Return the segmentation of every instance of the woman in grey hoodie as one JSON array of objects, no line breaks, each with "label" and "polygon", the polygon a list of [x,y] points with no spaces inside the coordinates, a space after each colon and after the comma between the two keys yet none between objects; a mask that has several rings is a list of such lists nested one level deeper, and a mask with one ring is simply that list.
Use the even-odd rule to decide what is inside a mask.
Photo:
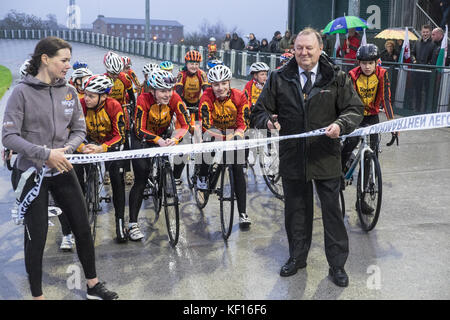
[{"label": "woman in grey hoodie", "polygon": [[[76,92],[64,79],[69,68],[72,48],[66,41],[55,37],[48,37],[40,41],[37,45],[27,70],[28,75],[16,86],[7,102],[4,117],[2,136],[2,143],[6,147],[17,152],[18,156],[13,169],[12,178],[13,185],[16,190],[22,174],[32,168],[40,171],[44,165],[48,168],[44,177],[37,195],[28,207],[24,217],[25,233],[24,249],[26,270],[28,274],[31,292],[34,299],[43,299],[42,284],[42,262],[48,227],[47,207],[49,191],[67,216],[76,241],[77,252],[87,280],[87,299],[117,299],[119,295],[106,289],[103,283],[99,282],[96,274],[94,246],[87,217],[87,210],[81,189],[71,163],[65,158],[64,153],[73,153],[83,140],[86,133],[84,118]],[[26,181],[21,194],[21,200],[36,186],[35,179],[36,173],[32,173]]]}]

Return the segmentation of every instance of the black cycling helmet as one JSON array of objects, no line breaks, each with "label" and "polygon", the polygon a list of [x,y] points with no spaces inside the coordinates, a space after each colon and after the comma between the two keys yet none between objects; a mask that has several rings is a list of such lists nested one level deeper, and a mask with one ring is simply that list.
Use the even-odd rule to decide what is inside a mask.
[{"label": "black cycling helmet", "polygon": [[373,44],[367,44],[359,47],[357,51],[356,59],[360,61],[377,61],[380,56],[379,51],[377,46]]}]

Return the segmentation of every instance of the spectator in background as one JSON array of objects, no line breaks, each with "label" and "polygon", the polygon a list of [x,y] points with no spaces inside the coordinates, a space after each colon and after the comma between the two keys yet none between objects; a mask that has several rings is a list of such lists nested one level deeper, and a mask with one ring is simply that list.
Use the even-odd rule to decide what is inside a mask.
[{"label": "spectator in background", "polygon": [[269,45],[268,40],[264,38],[265,39],[262,39],[260,46],[260,48],[259,48],[261,52],[265,52],[270,53],[270,49]]},{"label": "spectator in background", "polygon": [[398,38],[395,42],[395,50],[400,56],[400,54],[402,50],[403,44],[403,40],[399,39]]},{"label": "spectator in background", "polygon": [[256,36],[252,33],[250,33],[249,36],[249,42],[248,42],[246,47],[245,48],[246,50],[255,52],[258,51],[259,51],[260,43],[255,37]]},{"label": "spectator in background", "polygon": [[342,48],[344,54],[344,58],[347,59],[351,59],[355,60],[357,51],[360,46],[361,38],[354,28],[350,28],[352,29],[348,29],[348,36],[343,45]]},{"label": "spectator in background", "polygon": [[385,44],[385,48],[381,53],[380,57],[382,62],[397,62],[398,60],[398,52],[395,51],[395,42],[392,40],[387,40]]},{"label": "spectator in background", "polygon": [[[431,64],[436,65],[437,61],[440,51],[441,44],[443,40],[444,36],[444,30],[440,28],[434,28],[431,35],[432,40],[436,46],[433,53]],[[445,67],[450,65],[450,55],[448,52],[445,63]],[[447,38],[448,43],[447,48],[450,48],[450,40],[449,42]]]},{"label": "spectator in background", "polygon": [[276,31],[273,36],[272,40],[269,45],[270,49],[270,52],[275,53],[283,53],[285,52],[280,49],[280,42],[282,38],[281,33],[280,31]]},{"label": "spectator in background", "polygon": [[320,31],[323,43],[323,50],[330,58],[333,54],[333,47],[334,47],[332,42],[331,39],[329,39],[327,34],[323,34],[323,29]]},{"label": "spectator in background", "polygon": [[230,33],[226,33],[225,38],[222,42],[221,47],[221,49],[225,51],[229,51],[230,49],[231,35]]},{"label": "spectator in background", "polygon": [[230,42],[230,49],[235,50],[242,50],[245,48],[245,44],[242,38],[237,35],[237,33],[233,33],[232,38]]},{"label": "spectator in background", "polygon": [[280,40],[280,50],[283,52],[290,52],[290,49],[294,47],[292,46],[291,45],[291,39],[292,35],[290,31],[288,29],[285,33],[284,37]]},{"label": "spectator in background", "polygon": [[431,38],[432,28],[430,25],[424,25],[421,31],[422,39],[416,41],[415,46],[412,48],[411,53],[413,58],[413,62],[419,64],[430,64],[432,59],[433,53],[436,45],[433,42]]},{"label": "spectator in background", "polygon": [[446,25],[450,24],[450,0],[443,0],[441,1],[440,2],[440,6],[442,10],[442,19],[440,24],[440,28],[445,29],[445,25]]},{"label": "spectator in background", "polygon": [[[422,37],[419,41],[418,39],[411,51],[413,63],[426,65],[427,64],[431,64],[434,50],[436,46],[433,42],[431,38],[432,27],[429,25],[424,25],[421,31]],[[428,78],[423,76],[423,73],[415,72],[410,74],[413,80],[414,91],[413,89],[412,93],[412,101],[411,105],[413,110],[420,113],[425,113],[428,105],[426,95],[429,88],[429,83]],[[428,69],[426,68],[420,68],[416,67],[416,69]]]}]

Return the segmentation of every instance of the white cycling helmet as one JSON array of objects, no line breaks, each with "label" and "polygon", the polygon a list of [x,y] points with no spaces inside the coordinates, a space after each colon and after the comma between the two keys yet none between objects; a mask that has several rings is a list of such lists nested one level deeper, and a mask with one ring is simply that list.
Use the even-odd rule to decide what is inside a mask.
[{"label": "white cycling helmet", "polygon": [[151,74],[148,81],[148,85],[154,89],[172,89],[175,85],[176,82],[174,77],[172,73],[164,70],[159,69],[155,69]]},{"label": "white cycling helmet", "polygon": [[20,68],[20,74],[22,80],[27,74],[28,74],[27,69],[30,64],[31,59],[27,59],[27,61],[26,59]]},{"label": "white cycling helmet", "polygon": [[71,76],[71,79],[74,83],[76,79],[82,78],[88,76],[90,77],[94,74],[89,69],[85,68],[81,68],[74,70],[74,71]]},{"label": "white cycling helmet", "polygon": [[210,42],[214,41],[215,43],[216,39],[213,37],[212,36],[209,40]]},{"label": "white cycling helmet", "polygon": [[221,82],[229,80],[231,80],[232,76],[232,72],[231,72],[230,68],[224,65],[216,65],[208,71],[207,78],[208,76],[208,81],[211,83]]},{"label": "white cycling helmet", "polygon": [[250,67],[250,71],[249,69],[250,74],[264,71],[268,72],[270,69],[270,68],[266,63],[262,62],[254,62]]},{"label": "white cycling helmet", "polygon": [[83,83],[83,91],[87,91],[100,94],[106,93],[108,94],[113,86],[113,84],[110,78],[104,75],[93,75],[85,80]]},{"label": "white cycling helmet", "polygon": [[149,75],[155,70],[156,70],[160,69],[160,65],[155,63],[149,63],[145,64],[142,71],[144,75]]},{"label": "white cycling helmet", "polygon": [[108,73],[114,74],[118,74],[122,71],[124,66],[122,58],[117,54],[113,52],[109,51],[109,52],[105,54],[103,63]]}]

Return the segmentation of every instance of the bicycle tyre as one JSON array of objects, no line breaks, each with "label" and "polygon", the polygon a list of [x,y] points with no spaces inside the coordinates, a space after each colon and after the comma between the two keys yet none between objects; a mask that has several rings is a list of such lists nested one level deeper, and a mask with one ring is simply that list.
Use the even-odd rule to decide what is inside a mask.
[{"label": "bicycle tyre", "polygon": [[162,187],[160,184],[161,182],[159,165],[159,161],[153,161],[152,159],[151,166],[151,171],[150,175],[148,179],[148,183],[150,191],[149,194],[151,195],[155,213],[152,223],[154,226],[159,219],[162,206]]},{"label": "bicycle tyre", "polygon": [[86,184],[86,192],[85,197],[87,209],[88,216],[88,220],[90,227],[92,237],[94,244],[96,237],[97,215],[97,209],[99,205],[99,194],[98,190],[99,184],[98,169],[95,164],[91,164],[87,175]]},{"label": "bicycle tyre", "polygon": [[194,187],[195,180],[195,158],[190,157],[193,155],[188,155],[187,161],[186,164],[186,176],[188,184],[189,189],[191,189],[191,191]]},{"label": "bicycle tyre", "polygon": [[[361,185],[361,167],[359,171],[357,187],[357,210],[362,229],[367,232],[373,230],[376,225],[379,218],[382,199],[382,181],[380,164],[374,152],[366,151],[364,155],[364,162],[365,166],[368,166],[368,178],[363,180],[368,181],[368,185],[363,189]],[[373,209],[373,213],[363,212],[363,201]],[[366,200],[371,200],[369,205]]]},{"label": "bicycle tyre", "polygon": [[[220,212],[221,228],[223,239],[226,241],[229,237],[231,233],[233,225],[234,211],[234,181],[232,169],[232,165],[224,165],[221,170],[220,185],[219,199],[220,203]],[[227,201],[229,204],[229,208],[226,208]],[[228,186],[227,188],[227,178],[228,180]]]},{"label": "bicycle tyre", "polygon": [[[200,190],[197,188],[197,184],[196,181],[193,181],[193,185],[194,197],[198,208],[201,210],[207,205],[209,199],[210,193],[210,189],[206,190]],[[194,179],[198,177],[197,173],[195,173],[194,175]],[[197,170],[198,170],[198,168],[194,169]],[[209,183],[208,181],[208,185],[209,187]]]},{"label": "bicycle tyre", "polygon": [[[279,160],[278,155],[275,148],[269,148],[267,145],[259,148],[259,163],[264,180],[269,189],[275,196],[277,198],[284,201],[284,196],[282,187],[281,178],[278,171],[279,164]],[[271,159],[272,158],[274,159],[270,163],[269,167],[267,167],[267,159]],[[273,169],[272,166],[273,163],[275,163],[275,168]],[[276,173],[270,172],[270,171],[276,170]]]},{"label": "bicycle tyre", "polygon": [[167,230],[168,232],[169,242],[172,247],[175,247],[178,242],[179,236],[179,230],[180,226],[179,219],[179,204],[175,181],[170,163],[166,162],[164,165],[162,174],[163,180],[162,184],[163,188],[163,202],[166,221]]}]

